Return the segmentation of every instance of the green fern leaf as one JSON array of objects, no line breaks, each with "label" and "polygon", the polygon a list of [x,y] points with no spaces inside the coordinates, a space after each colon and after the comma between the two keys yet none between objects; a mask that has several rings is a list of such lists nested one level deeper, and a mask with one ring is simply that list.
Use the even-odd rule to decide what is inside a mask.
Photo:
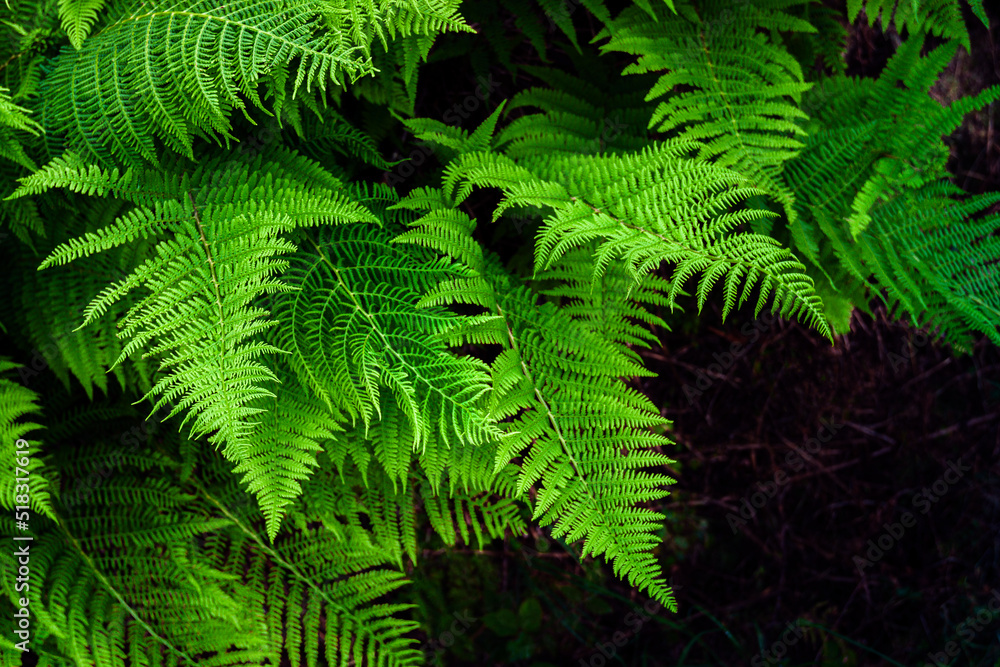
[{"label": "green fern leaf", "polygon": [[59,0],[59,13],[63,28],[66,32],[74,48],[80,49],[84,41],[97,19],[108,0]]},{"label": "green fern leaf", "polygon": [[135,206],[110,226],[58,246],[39,268],[59,265],[144,238],[157,238],[156,252],[121,280],[105,288],[85,310],[83,327],[101,316],[121,298],[139,287],[147,291],[120,322],[120,336],[130,338],[115,364],[138,350],[148,348],[147,355],[161,356],[160,368],[166,372],[146,395],[159,397],[154,409],[172,403],[173,414],[187,411],[186,421],[193,418],[192,437],[207,433],[216,445],[224,444],[226,456],[238,461],[245,452],[253,425],[252,416],[261,412],[249,404],[273,394],[262,387],[277,377],[257,360],[261,354],[280,351],[260,338],[274,323],[256,303],[262,295],[289,290],[277,277],[287,264],[276,256],[295,251],[295,246],[280,236],[296,227],[362,220],[377,221],[365,208],[346,197],[338,181],[312,163],[290,152],[281,151],[246,163],[221,157],[204,162],[190,175],[168,170],[102,171],[71,157],[51,165],[29,179],[13,197],[44,188],[61,187],[113,195]]}]

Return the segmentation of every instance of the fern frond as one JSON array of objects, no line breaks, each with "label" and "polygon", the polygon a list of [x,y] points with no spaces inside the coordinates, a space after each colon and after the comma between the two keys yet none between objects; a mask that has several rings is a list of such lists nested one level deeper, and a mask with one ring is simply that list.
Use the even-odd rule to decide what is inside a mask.
[{"label": "fern frond", "polygon": [[[515,496],[522,497],[533,485],[539,487],[532,518],[553,527],[553,535],[584,541],[584,554],[604,555],[613,565],[615,572],[674,610],[677,606],[650,550],[658,541],[654,534],[662,515],[633,505],[666,496],[663,486],[673,481],[665,475],[640,472],[635,469],[670,463],[670,458],[649,450],[671,442],[648,431],[648,427],[665,423],[647,399],[624,385],[618,378],[646,373],[618,343],[604,337],[550,303],[536,305],[535,295],[512,279],[493,257],[484,257],[481,251],[468,266],[474,271],[464,289],[451,289],[444,280],[444,292],[431,294],[438,300],[486,307],[488,317],[463,322],[449,334],[502,345],[504,350],[492,363],[493,389],[490,399],[490,414],[507,428],[507,436],[498,445],[493,465],[496,473],[516,466]],[[471,235],[473,224],[438,214],[440,209],[412,223],[419,227],[437,226],[442,233],[399,240],[424,241],[446,253],[460,234]],[[413,201],[403,200],[399,205],[420,208],[418,202],[432,200],[424,190]]]},{"label": "fern frond", "polygon": [[[417,665],[420,655],[406,635],[416,624],[395,616],[410,605],[375,602],[405,583],[400,573],[386,568],[386,554],[360,526],[340,525],[339,531],[285,530],[272,548],[257,534],[247,512],[239,507],[240,491],[210,450],[196,468],[206,477],[181,480],[174,436],[161,443],[166,452],[139,446],[111,472],[99,463],[117,450],[96,437],[84,462],[70,452],[54,464],[61,471],[100,478],[100,485],[69,512],[60,512],[50,521],[38,516],[32,520],[32,587],[24,592],[15,591],[16,560],[9,550],[0,556],[0,592],[13,601],[27,595],[33,619],[32,651],[54,656],[63,664],[119,666],[141,664],[249,665],[287,661],[294,665],[315,665],[320,654],[332,663],[353,660],[357,665]],[[8,537],[13,523],[5,514],[0,529]],[[7,605],[0,616],[12,621]]]},{"label": "fern frond", "polygon": [[246,112],[245,97],[254,107],[263,108],[255,87],[267,76],[281,76],[295,58],[293,94],[302,86],[324,90],[330,81],[339,85],[342,76],[357,77],[371,70],[363,57],[354,54],[355,48],[324,28],[325,4],[312,0],[246,0],[220,5],[208,0],[188,0],[144,6],[115,20],[75,49],[64,48],[42,86],[44,125],[54,133],[65,137],[66,147],[90,161],[108,165],[115,158],[134,164],[159,164],[154,138],[162,140],[169,148],[193,159],[192,138],[196,132],[231,139],[228,116],[236,109]]},{"label": "fern frond", "polygon": [[475,185],[500,187],[506,194],[494,217],[511,205],[551,208],[536,242],[535,274],[549,268],[571,249],[598,239],[599,243],[592,279],[594,286],[612,262],[621,258],[635,281],[664,261],[676,263],[668,298],[673,302],[687,277],[702,273],[696,293],[700,310],[716,280],[724,279],[724,316],[747,299],[756,284],[761,288],[754,313],[759,313],[773,292],[773,310],[784,317],[795,316],[829,336],[821,305],[801,264],[772,238],[750,233],[730,234],[737,227],[767,213],[755,210],[727,210],[744,199],[762,191],[745,186],[747,179],[732,171],[681,156],[691,148],[689,143],[673,142],[650,147],[639,153],[616,156],[552,155],[529,161],[530,171],[505,157],[483,153],[466,154],[454,165],[454,181],[461,179]]},{"label": "fern frond", "polygon": [[640,360],[633,347],[649,348],[657,343],[658,339],[650,329],[655,326],[669,331],[667,323],[649,310],[650,306],[665,308],[674,305],[666,295],[672,291],[669,282],[653,274],[645,274],[636,284],[624,268],[616,264],[611,265],[596,288],[588,278],[594,272],[595,252],[588,248],[580,248],[569,253],[557,264],[545,272],[546,279],[560,281],[560,286],[543,290],[546,296],[569,300],[561,306],[561,310],[582,323],[603,339],[617,343]]},{"label": "fern frond", "polygon": [[[959,350],[968,348],[970,331],[979,331],[994,339],[996,332],[989,324],[994,302],[989,254],[997,250],[990,241],[971,231],[989,223],[967,219],[991,204],[983,198],[955,199],[960,192],[945,186],[949,152],[941,137],[955,130],[967,114],[1000,98],[1000,87],[993,87],[944,107],[928,93],[957,48],[956,42],[945,43],[921,57],[924,38],[919,34],[903,42],[876,81],[835,76],[803,99],[813,124],[806,149],[786,165],[784,179],[798,194],[799,217],[789,228],[794,246],[824,272],[834,290],[853,295],[854,305],[867,309],[867,298],[856,298],[866,290],[884,298],[890,306],[899,305],[917,325],[938,326],[945,339]],[[951,247],[941,247],[939,256],[928,255],[924,248],[937,245],[941,239],[951,239]],[[961,271],[953,260],[961,256],[968,263]],[[840,272],[832,263],[839,260]]]},{"label": "fern frond", "polygon": [[59,15],[63,28],[69,37],[70,41],[74,48],[80,49],[84,40],[88,35],[97,19],[99,14],[107,3],[107,0],[59,0]]},{"label": "fern frond", "polygon": [[251,443],[245,455],[234,468],[232,472],[243,475],[241,482],[258,497],[261,510],[265,517],[268,536],[273,543],[286,509],[302,492],[300,482],[310,476],[317,465],[316,453],[322,450],[322,443],[335,437],[335,432],[343,430],[338,424],[341,416],[331,411],[289,373],[281,371],[278,375],[280,386],[274,390],[274,396],[261,399],[251,406],[260,411],[260,425],[248,439]]},{"label": "fern frond", "polygon": [[0,483],[0,506],[12,512],[18,506],[30,508],[32,513],[53,518],[52,497],[58,488],[58,480],[50,476],[52,471],[45,467],[42,460],[41,443],[37,440],[25,438],[42,427],[36,423],[22,420],[33,414],[37,419],[40,408],[38,404],[39,396],[33,391],[5,377],[22,366],[0,356],[0,436],[4,439],[0,443],[0,452],[4,456],[3,463],[4,478]]},{"label": "fern frond", "polygon": [[0,157],[32,170],[37,168],[34,162],[26,153],[17,135],[17,131],[26,132],[30,134],[37,135],[42,132],[42,127],[39,123],[28,117],[29,110],[12,102],[9,89],[0,86]]},{"label": "fern frond", "polygon": [[651,550],[660,542],[654,533],[664,515],[634,504],[657,500],[667,495],[662,486],[674,482],[669,476],[640,470],[672,463],[670,457],[650,451],[671,441],[648,432],[648,427],[665,423],[649,401],[620,382],[615,368],[616,346],[596,337],[590,338],[581,324],[555,308],[534,306],[528,294],[495,273],[488,277],[497,299],[497,313],[505,320],[509,350],[495,362],[494,369],[508,375],[494,402],[497,410],[515,416],[510,423],[512,434],[497,454],[496,467],[503,467],[516,456],[522,456],[517,484],[519,495],[535,484],[539,485],[532,518],[552,527],[552,536],[584,541],[582,555],[603,555],[614,567],[614,572],[672,609],[677,609],[671,591],[663,579]]},{"label": "fern frond", "polygon": [[[869,26],[874,26],[876,20],[880,21],[883,31],[892,26],[900,33],[907,31],[911,37],[918,32],[927,32],[948,39],[958,40],[968,51],[970,47],[969,35],[962,14],[960,0],[848,0],[847,7],[849,21],[854,22],[863,9],[866,14]],[[981,22],[988,27],[988,20],[981,0],[967,0],[972,10]]]},{"label": "fern frond", "polygon": [[24,189],[62,187],[112,194],[135,205],[110,226],[58,246],[39,268],[61,264],[134,241],[139,236],[156,239],[155,253],[117,282],[105,288],[85,310],[83,327],[107,312],[120,298],[141,287],[146,292],[121,320],[119,336],[129,338],[116,363],[138,349],[161,358],[160,368],[166,372],[146,395],[159,397],[154,409],[170,404],[174,414],[184,411],[193,422],[192,437],[212,433],[210,440],[218,446],[224,444],[226,456],[238,461],[248,442],[257,408],[249,407],[255,400],[274,395],[263,387],[277,378],[257,360],[261,354],[279,351],[260,337],[275,324],[256,303],[261,296],[290,289],[277,278],[287,263],[275,257],[296,250],[282,235],[296,227],[352,221],[377,221],[364,207],[349,200],[339,183],[310,161],[283,150],[246,162],[227,160],[225,155],[203,162],[191,175],[151,170],[108,171],[71,161],[44,171],[38,183],[27,180]]},{"label": "fern frond", "polygon": [[[405,484],[412,451],[418,451],[433,483],[437,484],[446,459],[440,458],[449,446],[482,444],[500,434],[485,418],[482,402],[489,390],[487,367],[476,359],[453,356],[439,338],[458,318],[441,308],[417,308],[421,293],[457,268],[442,260],[419,263],[384,232],[355,225],[325,235],[311,250],[294,258],[290,276],[297,290],[278,299],[276,314],[281,322],[276,343],[292,353],[291,363],[302,382],[311,387],[331,407],[362,420],[366,427],[380,420],[396,419],[395,432],[376,442],[375,453],[392,480]],[[385,412],[384,402],[389,401],[397,410]]]},{"label": "fern frond", "polygon": [[795,217],[793,193],[783,185],[779,175],[784,164],[802,149],[804,133],[799,123],[806,116],[798,107],[802,93],[810,88],[796,59],[761,31],[816,32],[812,25],[783,11],[799,2],[768,0],[743,4],[734,11],[726,0],[709,0],[680,4],[676,16],[659,7],[654,18],[636,6],[625,11],[599,37],[611,37],[601,52],[618,51],[640,56],[624,73],[665,72],[647,95],[647,101],[671,94],[658,105],[650,121],[650,127],[686,140],[698,140],[698,157],[738,171],[779,201],[790,219]]}]

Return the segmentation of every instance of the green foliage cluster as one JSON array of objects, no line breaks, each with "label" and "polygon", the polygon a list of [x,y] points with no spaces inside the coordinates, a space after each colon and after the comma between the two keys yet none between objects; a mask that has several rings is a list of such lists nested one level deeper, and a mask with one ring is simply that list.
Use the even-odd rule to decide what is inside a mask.
[{"label": "green foliage cluster", "polygon": [[[798,320],[828,339],[847,330],[852,309],[867,310],[873,297],[961,352],[980,334],[1000,345],[999,193],[968,196],[950,180],[944,136],[1000,95],[997,87],[943,106],[929,94],[940,73],[969,39],[959,0],[848,3],[846,17],[810,0],[640,0],[619,12],[598,1],[504,0],[459,6],[458,0],[151,0],[9,0],[0,29],[0,254],[7,270],[0,324],[18,350],[0,360],[0,533],[17,536],[16,505],[30,509],[31,583],[21,587],[11,549],[0,550],[0,592],[16,607],[26,598],[32,621],[31,647],[43,665],[421,664],[404,574],[420,554],[424,525],[448,546],[521,536],[531,522],[611,564],[615,574],[671,610],[677,606],[660,564],[661,501],[669,491],[669,422],[628,380],[649,374],[638,351],[655,345],[667,311],[720,298],[724,316],[745,305]],[[414,115],[424,62],[466,58],[483,77],[498,69],[531,81],[472,130]],[[842,57],[847,23],[863,14],[906,36],[878,79],[847,77]],[[405,129],[429,148],[441,166],[419,184],[376,175],[394,168],[379,145]],[[483,243],[485,227],[516,224],[524,251],[506,258]],[[495,18],[508,15],[543,65],[514,65],[514,41]],[[66,408],[57,390],[35,392],[44,367],[71,392],[84,389],[85,408]],[[243,131],[268,121],[281,130],[258,151],[242,150]],[[144,400],[152,413],[140,439],[129,427]],[[475,217],[485,195],[496,202],[489,220]],[[590,45],[580,31],[584,16],[599,26]],[[17,644],[4,632],[0,650],[16,658]],[[970,17],[988,23],[982,3],[972,0]]]}]

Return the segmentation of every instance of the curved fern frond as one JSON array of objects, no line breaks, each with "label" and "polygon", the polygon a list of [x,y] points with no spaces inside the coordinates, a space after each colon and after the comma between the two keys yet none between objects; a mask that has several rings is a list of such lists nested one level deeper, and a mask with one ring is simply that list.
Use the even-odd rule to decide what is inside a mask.
[{"label": "curved fern frond", "polygon": [[647,374],[624,346],[593,331],[584,319],[575,319],[551,303],[536,305],[535,295],[508,275],[494,258],[472,253],[458,238],[471,235],[473,225],[442,214],[447,204],[432,204],[431,190],[423,190],[399,205],[431,211],[411,224],[418,230],[435,229],[437,234],[401,235],[399,242],[415,242],[451,255],[454,248],[471,256],[469,278],[444,282],[426,297],[434,302],[476,305],[486,309],[487,315],[462,322],[449,333],[454,345],[466,340],[502,345],[503,351],[492,364],[493,390],[490,399],[490,416],[501,421],[508,434],[499,444],[494,461],[495,472],[516,466],[516,497],[523,498],[530,487],[539,486],[532,518],[553,527],[553,536],[584,541],[583,554],[605,555],[615,572],[674,610],[677,606],[650,550],[659,542],[654,533],[664,515],[634,505],[666,496],[663,486],[674,481],[667,476],[637,470],[671,463],[671,459],[651,449],[671,443],[668,439],[650,432],[648,428],[666,423],[647,399],[624,385],[619,377]]},{"label": "curved fern frond", "polygon": [[[955,130],[967,114],[1000,98],[1000,85],[944,106],[928,94],[959,45],[948,42],[921,56],[924,39],[919,33],[902,43],[877,81],[834,76],[803,98],[812,119],[807,148],[787,164],[783,177],[798,194],[798,219],[790,227],[792,244],[824,272],[833,289],[852,298],[854,305],[867,310],[866,290],[884,299],[891,306],[899,305],[918,325],[940,326],[940,332],[957,350],[968,349],[970,331],[980,331],[995,340],[995,297],[990,266],[1000,255],[985,234],[992,218],[976,221],[969,219],[993,203],[988,197],[957,198],[961,191],[947,185],[949,150],[941,138]],[[938,256],[927,253],[929,247],[938,248]]]},{"label": "curved fern frond", "polygon": [[278,378],[259,361],[260,354],[280,351],[262,339],[263,332],[275,324],[257,303],[262,295],[290,290],[278,277],[288,264],[276,256],[293,252],[296,246],[280,236],[296,227],[352,221],[378,221],[366,208],[348,199],[339,182],[310,161],[283,150],[246,162],[227,160],[225,155],[203,162],[191,175],[151,170],[104,171],[73,156],[57,161],[25,180],[15,196],[60,186],[99,195],[110,194],[135,205],[109,226],[58,246],[41,265],[43,269],[135,241],[139,236],[156,239],[155,253],[117,282],[105,288],[85,309],[83,327],[102,315],[126,294],[140,288],[146,292],[121,320],[119,336],[129,338],[116,363],[138,349],[161,358],[160,369],[166,372],[146,395],[158,397],[154,409],[172,404],[172,414],[187,411],[186,421],[193,418],[192,437],[205,434],[234,461],[243,458],[258,409],[250,406],[255,400],[274,395],[263,387]]},{"label": "curved fern frond", "polygon": [[84,40],[88,35],[97,19],[99,14],[107,3],[107,0],[59,0],[59,15],[63,28],[69,37],[70,41],[74,48],[80,49]]},{"label": "curved fern frond", "polygon": [[64,48],[42,86],[44,125],[54,133],[65,136],[66,147],[88,160],[108,165],[115,158],[134,164],[159,163],[154,139],[159,138],[171,149],[193,159],[192,137],[196,133],[231,139],[228,116],[236,109],[246,112],[245,97],[254,107],[263,108],[256,89],[262,78],[289,76],[286,70],[295,59],[293,95],[300,87],[325,89],[330,81],[338,85],[344,73],[353,78],[371,71],[363,56],[325,27],[326,5],[316,0],[247,0],[219,5],[211,0],[187,0],[181,3],[169,1],[141,7],[108,25],[76,49]]},{"label": "curved fern frond", "polygon": [[[364,422],[366,428],[381,420],[395,419],[395,431],[376,441],[375,454],[392,480],[405,484],[413,450],[418,452],[432,482],[436,485],[447,461],[447,448],[486,443],[501,433],[486,420],[483,402],[489,388],[487,367],[476,359],[452,355],[440,337],[459,317],[441,308],[417,308],[422,292],[448,274],[461,275],[461,271],[444,260],[418,262],[400,246],[394,246],[388,233],[355,225],[325,234],[314,247],[294,258],[290,276],[296,291],[278,298],[276,313],[281,323],[276,343],[293,354],[289,360],[302,382],[311,387],[330,406]],[[398,409],[385,412],[386,401]]]},{"label": "curved fern frond", "polygon": [[670,95],[659,103],[650,121],[650,127],[685,140],[698,140],[697,157],[734,169],[750,179],[751,183],[779,200],[790,220],[795,218],[793,191],[786,188],[779,177],[784,163],[803,148],[801,121],[806,116],[798,107],[802,94],[813,85],[805,81],[799,62],[763,31],[815,32],[813,25],[784,11],[804,0],[762,0],[733,7],[727,0],[701,0],[679,4],[676,16],[658,5],[654,18],[638,7],[627,8],[600,36],[611,38],[601,52],[617,51],[639,56],[639,61],[625,69],[624,73],[665,72],[646,97],[647,101]]},{"label": "curved fern frond", "polygon": [[273,390],[274,396],[260,399],[251,406],[260,411],[260,425],[248,439],[250,444],[245,455],[234,468],[232,472],[243,475],[242,480],[248,491],[256,495],[265,518],[268,537],[272,542],[277,534],[287,507],[303,492],[299,482],[309,478],[317,464],[317,453],[323,450],[322,443],[336,437],[342,415],[332,412],[305,387],[299,384],[291,374],[283,369],[276,374],[281,385]]},{"label": "curved fern frond", "polygon": [[749,233],[730,233],[737,227],[769,214],[756,209],[729,210],[746,198],[763,192],[746,186],[747,179],[731,170],[682,157],[692,146],[684,141],[654,145],[639,153],[616,156],[549,155],[525,162],[526,168],[501,155],[475,153],[462,156],[451,169],[447,185],[463,183],[501,188],[506,195],[493,218],[509,206],[533,206],[550,211],[536,241],[535,274],[551,268],[569,250],[595,240],[599,241],[592,277],[594,286],[613,261],[621,259],[635,281],[665,261],[676,264],[667,298],[674,302],[687,278],[701,273],[696,297],[700,311],[713,285],[722,278],[724,291],[723,317],[745,301],[757,284],[761,287],[754,313],[759,313],[773,292],[773,311],[785,317],[796,316],[828,337],[830,333],[822,312],[822,305],[800,263],[771,237]]}]

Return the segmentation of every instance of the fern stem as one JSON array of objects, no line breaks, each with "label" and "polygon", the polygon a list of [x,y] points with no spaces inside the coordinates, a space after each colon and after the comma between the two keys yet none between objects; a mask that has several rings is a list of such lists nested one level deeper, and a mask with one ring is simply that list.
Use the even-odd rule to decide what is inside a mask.
[{"label": "fern stem", "polygon": [[363,631],[371,637],[374,642],[384,645],[384,641],[375,633],[367,630],[365,624],[354,620],[350,611],[331,600],[319,585],[303,574],[291,563],[283,558],[276,550],[266,544],[258,534],[245,525],[203,486],[200,481],[192,477],[191,482],[201,493],[204,497],[221,511],[224,516],[235,524],[240,530],[254,541],[262,551],[276,563],[290,572],[323,599],[327,606],[335,610],[343,617],[352,618],[354,627],[358,631]]},{"label": "fern stem", "polygon": [[[188,190],[187,195],[192,207],[194,219],[202,242],[209,265],[211,279],[214,289],[218,316],[221,350],[219,365],[221,371],[225,365],[228,348],[225,332],[224,315],[218,278],[216,273],[215,264],[210,245],[207,240],[199,213],[193,197]],[[222,387],[220,395],[225,396],[230,396],[225,374],[220,372]],[[230,424],[234,423],[236,419],[231,419]],[[243,443],[236,443],[238,446]]]},{"label": "fern stem", "polygon": [[[498,315],[504,319],[505,325],[512,348],[517,353],[521,368],[525,376],[532,384],[535,397],[543,407],[550,422],[560,442],[561,447],[566,454],[578,478],[582,481],[588,495],[599,508],[601,504],[591,491],[589,482],[584,474],[580,470],[576,460],[550,407],[541,392],[519,349],[516,339],[510,326],[506,315],[498,302],[495,305]],[[616,539],[617,537],[609,524],[608,529]]]},{"label": "fern stem", "polygon": [[152,627],[141,618],[99,569],[94,561],[83,549],[77,540],[69,531],[61,517],[56,515],[57,523],[72,545],[106,588],[110,591],[123,607],[147,633],[173,652],[185,659],[189,663],[196,664],[192,657],[171,644],[168,640],[155,632]]}]

